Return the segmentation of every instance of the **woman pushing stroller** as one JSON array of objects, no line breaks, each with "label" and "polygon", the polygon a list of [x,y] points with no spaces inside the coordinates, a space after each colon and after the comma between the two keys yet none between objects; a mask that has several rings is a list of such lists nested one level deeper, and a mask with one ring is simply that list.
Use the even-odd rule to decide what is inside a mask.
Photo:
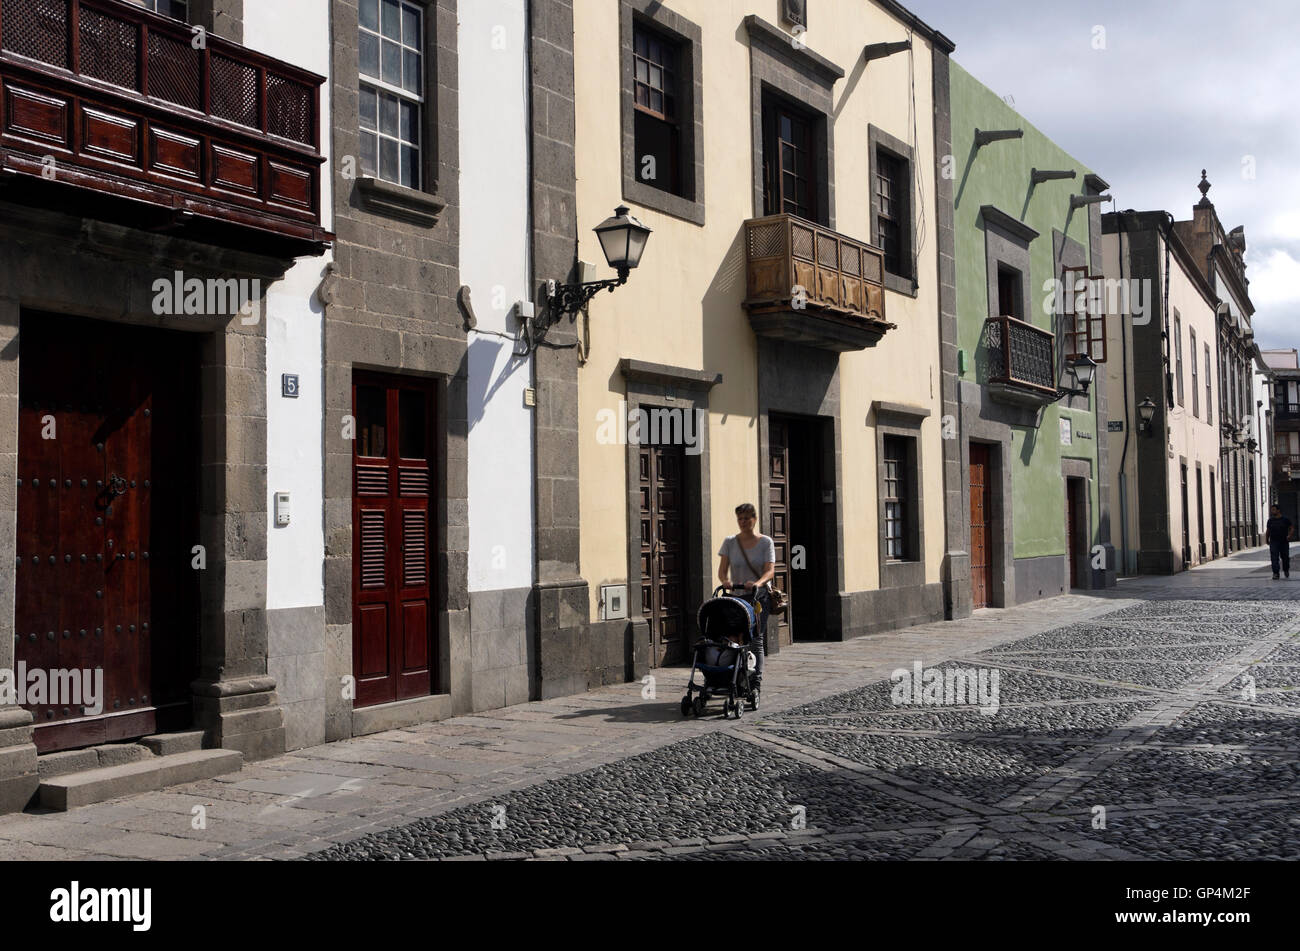
[{"label": "woman pushing stroller", "polygon": [[761,683],[764,661],[767,620],[770,612],[770,583],[774,577],[775,547],[772,538],[756,532],[757,514],[754,504],[744,503],[735,508],[739,532],[726,538],[718,552],[720,559],[717,577],[723,586],[743,587],[760,605],[756,637],[750,647],[756,658],[754,685]]}]

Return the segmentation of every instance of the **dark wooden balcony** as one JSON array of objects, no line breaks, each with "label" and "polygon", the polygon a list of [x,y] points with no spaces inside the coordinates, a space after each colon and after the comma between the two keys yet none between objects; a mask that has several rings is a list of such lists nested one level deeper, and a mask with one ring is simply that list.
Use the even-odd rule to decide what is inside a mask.
[{"label": "dark wooden balcony", "polygon": [[1273,469],[1276,476],[1281,479],[1300,479],[1300,455],[1274,454],[1273,459]]},{"label": "dark wooden balcony", "polygon": [[987,382],[994,394],[1012,402],[1034,405],[1054,400],[1058,394],[1055,366],[1055,340],[1052,334],[1013,316],[988,317],[985,324],[985,342],[988,372]]},{"label": "dark wooden balcony", "polygon": [[895,325],[886,321],[883,287],[883,254],[880,250],[797,217],[783,214],[746,221],[744,232],[747,260],[747,292],[744,304],[755,334],[840,352],[866,349],[874,345]]},{"label": "dark wooden balcony", "polygon": [[190,26],[118,0],[0,0],[0,198],[285,258],[320,253],[332,236],[320,227],[320,89],[324,78],[208,34],[203,48],[195,50]]}]

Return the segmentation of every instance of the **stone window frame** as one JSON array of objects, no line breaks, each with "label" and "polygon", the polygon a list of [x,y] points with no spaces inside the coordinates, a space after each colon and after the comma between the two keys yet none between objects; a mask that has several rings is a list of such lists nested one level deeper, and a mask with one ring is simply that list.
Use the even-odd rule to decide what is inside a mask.
[{"label": "stone window frame", "polygon": [[[447,203],[441,199],[439,174],[443,145],[440,125],[441,53],[439,44],[446,24],[440,21],[445,12],[438,0],[404,0],[422,9],[423,29],[422,73],[424,96],[420,112],[420,188],[415,189],[359,173],[355,179],[357,200],[368,212],[430,228],[436,225]],[[354,2],[345,5],[339,0],[333,0],[334,42],[350,42],[347,73],[331,76],[331,123],[335,134],[344,129],[355,139],[357,155],[352,156],[359,162],[359,90],[361,81],[359,51],[359,6]],[[352,91],[347,108],[343,108],[339,93],[340,88]],[[341,24],[341,10],[349,10],[350,24]],[[349,150],[336,149],[336,162]]]},{"label": "stone window frame", "polygon": [[[680,14],[664,8],[660,0],[619,0],[620,34],[620,73],[622,194],[624,199],[650,209],[703,226],[705,222],[705,175],[703,123],[702,28]],[[634,26],[642,24],[659,35],[677,43],[679,58],[680,168],[683,194],[679,195],[644,183],[637,178],[638,166],[635,144],[634,48]]]},{"label": "stone window frame", "polygon": [[916,243],[916,224],[915,219],[917,180],[914,147],[874,125],[869,123],[868,132],[871,227],[870,242],[875,246],[879,230],[880,203],[876,187],[876,179],[879,169],[879,154],[883,151],[903,165],[908,182],[905,214],[900,216],[906,230],[902,237],[903,248],[907,251],[912,275],[900,275],[885,269],[884,274],[885,287],[897,293],[915,298],[919,290],[919,262]]},{"label": "stone window frame", "polygon": [[[987,317],[1002,316],[999,312],[999,267],[1004,266],[1018,272],[1021,277],[1020,298],[1025,322],[1035,326],[1033,319],[1031,273],[1031,245],[1040,233],[991,205],[981,207],[981,216],[984,222],[985,248]],[[978,382],[986,385],[988,380],[987,355],[981,334],[982,345],[976,356]],[[978,369],[981,361],[985,364],[983,372]]]},{"label": "stone window frame", "polygon": [[1189,325],[1189,344],[1191,375],[1192,418],[1199,418],[1199,410],[1200,398],[1198,365],[1196,344],[1197,340],[1195,328]]},{"label": "stone window frame", "polygon": [[[918,586],[925,583],[925,552],[922,432],[922,422],[932,414],[928,408],[878,401],[874,401],[877,507],[877,533],[879,564],[879,585],[881,589]],[[908,440],[907,476],[910,500],[907,522],[908,539],[906,549],[911,557],[907,560],[889,559],[884,527],[886,523],[884,486],[885,478],[884,443],[886,435]]]},{"label": "stone window frame", "polygon": [[806,47],[795,49],[792,35],[752,14],[745,17],[744,26],[750,41],[751,93],[751,115],[754,217],[763,217],[765,204],[763,172],[764,150],[763,101],[770,96],[782,98],[809,115],[814,124],[813,141],[814,162],[819,174],[817,194],[818,223],[835,230],[834,101],[833,90],[835,83],[845,75],[844,70]]},{"label": "stone window frame", "polygon": [[1174,378],[1176,387],[1175,394],[1177,404],[1180,408],[1185,406],[1182,328],[1181,313],[1175,306],[1172,310],[1172,340],[1173,360],[1175,368]]}]

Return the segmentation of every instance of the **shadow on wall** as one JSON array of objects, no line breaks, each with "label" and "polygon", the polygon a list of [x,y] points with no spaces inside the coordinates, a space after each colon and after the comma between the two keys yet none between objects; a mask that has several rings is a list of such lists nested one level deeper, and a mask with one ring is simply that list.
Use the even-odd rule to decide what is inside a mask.
[{"label": "shadow on wall", "polygon": [[497,362],[503,350],[517,346],[517,342],[494,337],[490,338],[480,336],[473,340],[467,348],[466,363],[468,368],[467,397],[468,424],[470,431],[483,419],[486,407],[496,393],[510,377],[521,371],[527,372],[528,362],[527,357],[513,356],[493,380]]},{"label": "shadow on wall", "polygon": [[739,227],[701,301],[703,371],[723,373],[723,384],[710,394],[710,410],[721,415],[723,425],[731,414],[752,418],[756,403],[756,391],[746,391],[735,386],[736,381],[749,375],[740,369],[747,364],[752,369],[756,364],[756,342],[743,307],[747,285],[743,222]]}]

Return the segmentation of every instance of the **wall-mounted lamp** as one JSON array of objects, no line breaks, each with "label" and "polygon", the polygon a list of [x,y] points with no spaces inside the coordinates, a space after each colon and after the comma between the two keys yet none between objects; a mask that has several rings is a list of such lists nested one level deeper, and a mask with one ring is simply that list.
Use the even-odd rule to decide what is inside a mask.
[{"label": "wall-mounted lamp", "polygon": [[1075,195],[1070,196],[1070,205],[1071,209],[1075,209],[1096,204],[1112,201],[1112,196],[1105,194],[1091,196]]},{"label": "wall-mounted lamp", "polygon": [[1056,180],[1072,179],[1076,178],[1077,174],[1076,170],[1040,170],[1034,167],[1031,171],[1031,184],[1036,185],[1047,181]]},{"label": "wall-mounted lamp", "polygon": [[866,62],[887,57],[896,53],[912,49],[912,45],[910,40],[893,42],[884,42],[865,45],[863,55]]},{"label": "wall-mounted lamp", "polygon": [[1058,398],[1065,396],[1087,396],[1098,365],[1089,355],[1079,354],[1071,358],[1067,366],[1079,384],[1077,388],[1059,387]]},{"label": "wall-mounted lamp", "polygon": [[1157,407],[1151,399],[1147,397],[1139,404],[1138,409],[1140,420],[1140,432],[1149,436],[1153,436],[1154,432],[1152,424]]},{"label": "wall-mounted lamp", "polygon": [[1021,139],[1024,135],[1024,129],[998,130],[983,130],[976,128],[974,135],[974,145],[978,148],[996,141],[1012,139]]},{"label": "wall-mounted lamp", "polygon": [[638,267],[652,230],[630,214],[629,207],[619,205],[612,216],[594,229],[608,263],[618,274],[617,279],[569,284],[548,281],[547,293],[550,303],[550,323],[565,314],[574,315],[602,290],[612,291],[627,282],[630,271]]}]

